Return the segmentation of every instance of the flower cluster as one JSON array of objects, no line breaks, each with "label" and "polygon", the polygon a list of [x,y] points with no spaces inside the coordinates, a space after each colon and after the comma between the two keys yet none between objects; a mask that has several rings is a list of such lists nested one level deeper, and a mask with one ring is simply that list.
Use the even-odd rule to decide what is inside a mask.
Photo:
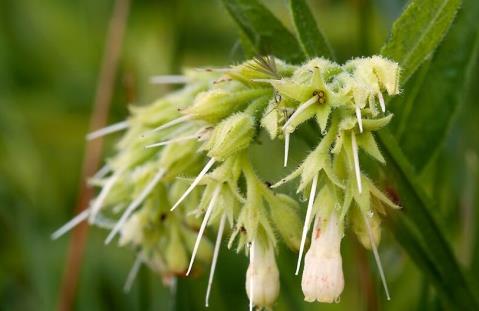
[{"label": "flower cluster", "polygon": [[[297,275],[307,243],[309,228],[313,222],[309,249],[305,255],[302,284],[306,301],[332,302],[339,299],[344,286],[340,248],[346,222],[350,222],[354,232],[365,247],[373,250],[384,285],[387,290],[377,250],[380,239],[380,214],[385,214],[385,207],[398,208],[360,169],[359,153],[360,149],[381,163],[385,162],[376,143],[373,132],[387,125],[393,116],[386,113],[385,97],[398,94],[399,68],[396,63],[378,56],[350,60],[342,66],[322,58],[313,59],[300,66],[293,66],[271,57],[260,57],[225,69],[187,71],[184,77],[185,86],[148,106],[133,109],[129,119],[91,134],[90,139],[127,128],[126,133],[117,145],[117,152],[91,181],[102,189],[89,208],[55,233],[56,238],[86,218],[95,225],[111,228],[107,243],[119,234],[119,245],[131,245],[138,251],[138,258],[164,277],[188,275],[196,268],[195,259],[212,262],[206,300],[207,304],[224,230],[230,230],[228,247],[247,252],[250,262],[246,275],[246,290],[251,307],[270,308],[279,294],[279,273],[276,261],[278,237],[293,251],[299,251]],[[302,136],[295,131],[304,123],[317,124],[317,145],[294,171],[272,186],[264,182],[256,173],[248,152],[262,130],[266,131],[272,140],[284,140],[284,166],[288,165],[289,139]],[[297,200],[278,191],[278,187],[299,177],[298,193],[309,198],[304,223],[298,216],[300,205]],[[209,227],[218,233],[214,246],[203,236]]]}]

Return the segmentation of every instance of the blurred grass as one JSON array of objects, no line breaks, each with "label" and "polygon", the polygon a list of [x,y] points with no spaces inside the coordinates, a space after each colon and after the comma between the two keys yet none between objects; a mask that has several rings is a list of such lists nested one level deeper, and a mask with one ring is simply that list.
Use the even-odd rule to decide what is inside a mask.
[{"label": "blurred grass", "polygon": [[[60,1],[4,0],[0,2],[0,229],[0,310],[53,310],[57,306],[59,285],[63,272],[68,236],[56,241],[49,240],[50,233],[71,217],[77,194],[83,150],[107,24],[113,2],[88,0],[79,2]],[[234,47],[238,36],[235,27],[219,1],[163,1],[133,1],[119,72],[117,77],[110,121],[114,122],[126,117],[128,103],[146,104],[166,91],[165,87],[152,86],[148,82],[150,75],[177,73],[185,66],[225,65],[241,59],[241,54]],[[367,310],[391,310],[434,309],[434,300],[423,294],[429,290],[420,273],[387,232],[380,248],[392,294],[392,302],[386,302],[374,266],[361,264],[355,239],[346,239],[343,247],[346,289],[339,305],[303,304],[299,278],[293,275],[295,255],[281,248],[282,293],[277,310]],[[179,280],[177,297],[173,299],[158,277],[144,267],[131,292],[125,295],[122,291],[123,283],[133,261],[132,251],[102,244],[106,233],[94,228],[90,233],[75,306],[75,310],[170,310],[175,303],[178,310],[202,310],[207,275],[203,274],[198,280]],[[476,154],[479,150],[478,108],[473,99],[479,97],[479,88],[472,88],[444,148],[433,166],[427,168],[424,178],[425,188],[435,189],[440,206],[438,213],[451,243],[456,246],[460,244],[462,223],[461,210],[467,170],[464,159],[466,150]],[[398,16],[405,1],[383,0],[326,0],[311,2],[318,21],[337,52],[339,61],[377,51],[386,37],[393,19]],[[247,300],[244,290],[244,273],[247,263],[245,257],[223,250],[221,254],[211,299],[211,310],[246,310]],[[277,15],[287,19],[286,26],[291,26],[284,1],[273,1],[271,5]],[[479,250],[475,243],[471,249],[470,270],[478,276]],[[372,280],[372,288],[362,288],[360,271],[365,270]],[[261,155],[261,149],[272,144],[265,138],[264,145],[255,150],[260,161],[270,161]],[[367,303],[367,295],[372,289],[376,301]],[[276,180],[278,176],[259,171],[266,177]],[[475,242],[479,237],[479,228],[473,227]],[[366,263],[372,264],[370,254],[364,253]],[[274,146],[277,153],[282,155],[281,146]],[[292,154],[292,159],[300,159],[301,155]],[[476,71],[474,83],[479,82]],[[477,183],[472,194],[477,193]],[[112,146],[114,138],[107,142]]]}]

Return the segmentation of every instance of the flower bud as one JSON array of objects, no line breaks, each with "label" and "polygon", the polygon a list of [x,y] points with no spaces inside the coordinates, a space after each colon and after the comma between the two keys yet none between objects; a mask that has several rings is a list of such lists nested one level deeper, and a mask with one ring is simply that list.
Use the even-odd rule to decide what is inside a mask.
[{"label": "flower bud", "polygon": [[366,216],[362,216],[360,208],[352,208],[351,213],[351,218],[352,228],[358,239],[361,243],[366,249],[372,249],[371,241],[369,236],[368,229],[364,217],[368,217],[372,238],[376,246],[379,245],[381,237],[381,229],[380,227],[381,223],[381,219],[377,213],[370,211]]},{"label": "flower bud", "polygon": [[166,170],[166,175],[163,177],[166,179],[177,176],[180,174],[190,173],[187,171],[200,165],[201,154],[197,152],[199,146],[197,142],[193,140],[183,142],[173,143],[166,146],[161,154],[159,165],[162,168]]},{"label": "flower bud", "polygon": [[253,244],[253,250],[250,256],[253,256],[246,273],[246,291],[249,298],[253,305],[260,307],[271,307],[278,297],[280,288],[279,273],[275,258],[273,247],[269,246],[266,248],[258,242]]},{"label": "flower bud", "polygon": [[127,220],[123,226],[121,231],[121,235],[119,243],[120,247],[128,244],[139,245],[142,243],[143,237],[143,222],[140,213],[135,213]]},{"label": "flower bud", "polygon": [[339,298],[344,288],[344,280],[342,268],[342,259],[340,251],[340,245],[343,234],[343,226],[339,221],[335,211],[333,211],[328,219],[317,217],[313,232],[311,245],[305,257],[305,261],[302,279],[302,288],[306,301],[311,302],[315,301],[331,303]]},{"label": "flower bud", "polygon": [[182,276],[185,272],[188,265],[188,260],[187,256],[186,251],[181,240],[177,229],[173,229],[171,234],[165,254],[165,260],[169,271]]},{"label": "flower bud", "polygon": [[278,200],[278,204],[271,205],[271,219],[277,230],[281,236],[288,247],[295,251],[299,249],[301,238],[301,221],[297,213],[298,203],[293,199],[286,195],[282,194],[277,195]]},{"label": "flower bud", "polygon": [[198,94],[192,106],[186,109],[185,108],[185,113],[190,115],[195,119],[200,119],[212,123],[216,123],[236,112],[242,109],[247,104],[255,99],[271,92],[269,88],[245,88],[237,90],[228,90],[217,88]]},{"label": "flower bud", "polygon": [[204,148],[208,150],[208,156],[221,161],[229,157],[233,154],[246,148],[250,145],[254,135],[254,120],[249,114],[243,113],[238,113],[224,120],[216,126],[210,138],[205,145]]}]

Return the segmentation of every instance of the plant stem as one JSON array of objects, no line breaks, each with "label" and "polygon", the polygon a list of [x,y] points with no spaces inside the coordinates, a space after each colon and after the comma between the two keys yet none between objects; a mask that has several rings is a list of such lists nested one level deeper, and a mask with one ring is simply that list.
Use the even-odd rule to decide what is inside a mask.
[{"label": "plant stem", "polygon": [[[90,121],[90,129],[93,130],[104,127],[107,121],[114,85],[114,80],[116,73],[126,24],[130,6],[130,0],[116,0],[110,21],[101,68],[98,80],[94,104],[94,109]],[[88,224],[83,222],[73,230],[72,238],[69,245],[67,259],[61,285],[58,310],[71,310],[74,300],[85,247],[88,230]],[[96,140],[87,142],[83,162],[80,187],[78,199],[76,207],[76,213],[79,213],[86,209],[94,194],[94,190],[86,185],[86,179],[94,174],[98,168],[101,158],[103,143],[102,138]]]}]

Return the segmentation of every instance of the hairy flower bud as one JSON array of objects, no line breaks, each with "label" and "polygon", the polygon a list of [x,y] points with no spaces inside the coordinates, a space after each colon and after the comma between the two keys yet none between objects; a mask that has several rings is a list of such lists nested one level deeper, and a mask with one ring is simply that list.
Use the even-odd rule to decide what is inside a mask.
[{"label": "hairy flower bud", "polygon": [[[381,238],[381,219],[377,213],[371,211],[365,216],[363,216],[359,208],[352,208],[351,213],[351,218],[352,228],[358,239],[361,243],[366,249],[372,249],[371,240],[372,238],[376,247],[379,243]],[[372,237],[369,236],[368,229],[364,217],[369,217],[369,223]]]},{"label": "hairy flower bud", "polygon": [[342,268],[342,259],[340,251],[340,245],[343,234],[343,226],[339,221],[335,211],[334,210],[328,220],[317,217],[312,236],[312,240],[310,248],[306,255],[304,268],[302,278],[302,288],[306,301],[311,302],[315,301],[331,303],[338,299],[342,292],[344,287],[344,280]]},{"label": "hairy flower bud", "polygon": [[216,126],[210,138],[205,145],[204,148],[208,150],[208,156],[218,160],[224,160],[233,154],[246,148],[250,145],[254,135],[254,119],[248,113],[238,113],[224,120]]},{"label": "hairy flower bud", "polygon": [[252,256],[246,275],[246,291],[249,298],[253,305],[260,307],[270,307],[276,300],[279,294],[280,286],[279,277],[279,273],[275,258],[273,247],[269,246],[266,248],[258,242],[253,244],[253,249],[249,256]]},{"label": "hairy flower bud", "polygon": [[173,230],[165,253],[165,258],[167,266],[169,271],[180,275],[184,274],[186,270],[188,264],[188,260],[185,248],[180,238],[178,230]]},{"label": "hairy flower bud", "polygon": [[287,246],[293,250],[298,250],[300,246],[301,236],[301,221],[296,211],[297,211],[299,207],[297,202],[289,196],[282,194],[277,194],[278,203],[271,206],[271,219],[277,230],[283,239]]},{"label": "hairy flower bud", "polygon": [[212,123],[216,123],[236,112],[240,110],[253,100],[269,93],[271,89],[263,88],[245,88],[233,91],[216,88],[199,94],[196,98],[192,106],[186,109],[185,113],[192,116],[195,119],[203,120]]}]

